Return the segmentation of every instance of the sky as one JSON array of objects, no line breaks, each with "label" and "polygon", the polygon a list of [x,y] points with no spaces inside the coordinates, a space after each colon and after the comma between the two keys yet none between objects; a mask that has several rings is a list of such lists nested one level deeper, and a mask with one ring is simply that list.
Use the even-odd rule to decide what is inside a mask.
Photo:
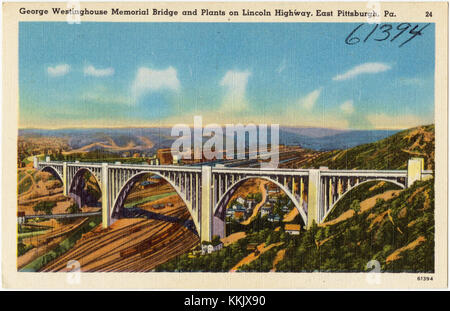
[{"label": "sky", "polygon": [[[350,23],[91,23],[71,24],[60,22],[21,22],[19,26],[19,128],[133,127],[154,127],[178,124],[192,124],[194,116],[203,116],[203,124],[278,124],[285,126],[318,127],[346,129],[401,129],[434,122],[434,24],[429,25],[423,33],[401,47],[401,43],[411,36],[408,30],[391,42],[392,37],[385,41],[363,40],[374,26],[366,23],[355,34],[361,37],[361,42],[353,45],[346,44],[345,39],[358,24]],[[373,38],[383,38],[381,31],[374,33]]]}]

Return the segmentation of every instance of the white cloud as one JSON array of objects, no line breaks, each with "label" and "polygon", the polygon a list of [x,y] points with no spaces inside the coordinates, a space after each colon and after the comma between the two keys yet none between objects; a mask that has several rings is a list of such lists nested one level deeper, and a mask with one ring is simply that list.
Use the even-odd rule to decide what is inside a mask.
[{"label": "white cloud", "polygon": [[299,100],[299,104],[304,108],[307,110],[311,110],[315,105],[321,93],[322,89],[323,88],[318,88],[320,89],[317,89],[308,94],[304,97]]},{"label": "white cloud", "polygon": [[391,69],[391,66],[388,65],[384,63],[379,63],[376,62],[372,63],[366,63],[356,66],[353,68],[342,74],[340,74],[334,77],[333,78],[334,81],[341,81],[354,78],[359,75],[364,74],[373,74],[383,72]]},{"label": "white cloud", "polygon": [[378,113],[372,114],[367,116],[367,118],[372,125],[376,129],[405,129],[421,125],[424,123],[428,123],[420,119],[418,116],[410,114],[404,115],[396,115],[398,116],[383,114],[385,113]]},{"label": "white cloud", "polygon": [[237,71],[229,70],[224,76],[219,84],[227,89],[227,93],[224,100],[222,107],[222,111],[238,112],[247,109],[247,102],[245,96],[248,80],[251,74],[249,71]]},{"label": "white cloud", "polygon": [[114,74],[114,69],[112,68],[98,69],[91,65],[84,67],[84,75],[89,76],[102,77],[106,76],[110,76]]},{"label": "white cloud", "polygon": [[147,93],[162,90],[178,91],[180,88],[180,81],[178,80],[177,73],[176,69],[171,66],[166,69],[162,70],[157,70],[145,67],[141,67],[139,68],[135,79],[132,85],[132,93],[136,100],[137,99]]},{"label": "white cloud", "polygon": [[349,101],[346,101],[340,105],[340,108],[344,113],[349,114],[353,113],[354,111],[353,101],[351,100],[347,100]]},{"label": "white cloud", "polygon": [[70,65],[66,64],[61,64],[53,67],[49,66],[47,69],[48,75],[54,77],[63,76],[67,74],[70,70]]}]

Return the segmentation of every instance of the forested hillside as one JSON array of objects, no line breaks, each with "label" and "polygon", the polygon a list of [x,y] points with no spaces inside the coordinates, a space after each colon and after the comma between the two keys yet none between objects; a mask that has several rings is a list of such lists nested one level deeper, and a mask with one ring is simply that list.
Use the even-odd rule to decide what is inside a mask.
[{"label": "forested hillside", "polygon": [[[378,199],[374,207],[362,212],[359,200],[354,200],[350,207],[353,211],[353,216],[348,219],[332,225],[314,226],[309,230],[302,232],[298,239],[291,241],[284,257],[277,265],[277,271],[344,271],[350,271],[359,272],[366,271],[366,265],[371,260],[378,260],[382,271],[395,272],[434,272],[434,178],[427,181],[418,181],[411,187],[402,191],[388,200]],[[374,194],[368,192],[369,197]]]},{"label": "forested hillside", "polygon": [[315,159],[309,164],[314,167],[326,166],[332,169],[406,169],[408,160],[413,157],[420,157],[424,158],[425,164],[425,169],[434,170],[435,136],[435,126],[434,125],[421,126],[402,131],[398,133],[376,142],[360,145],[353,148],[342,150],[337,150],[324,153]]}]

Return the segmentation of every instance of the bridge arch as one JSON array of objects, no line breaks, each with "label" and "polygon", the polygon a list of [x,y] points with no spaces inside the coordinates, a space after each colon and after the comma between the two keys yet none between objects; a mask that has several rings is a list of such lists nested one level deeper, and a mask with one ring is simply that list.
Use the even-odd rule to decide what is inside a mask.
[{"label": "bridge arch", "polygon": [[54,167],[50,166],[46,166],[42,168],[41,167],[40,171],[47,172],[51,174],[56,178],[59,179],[63,184],[63,177]]},{"label": "bridge arch", "polygon": [[338,203],[339,202],[344,198],[345,198],[348,193],[354,189],[364,184],[371,182],[378,182],[382,181],[397,185],[403,189],[407,188],[406,187],[405,185],[395,180],[383,178],[377,178],[373,179],[370,179],[366,180],[354,185],[348,189],[334,202],[330,208],[325,214],[323,218],[323,222],[325,222],[330,213],[332,212]]},{"label": "bridge arch", "polygon": [[[219,199],[215,205],[213,213],[214,218],[220,218],[217,216],[224,212],[222,209],[226,207],[230,200],[233,194],[245,181],[253,179],[262,179],[270,182],[274,184],[282,190],[288,197],[293,203],[295,207],[298,211],[305,225],[307,225],[307,216],[304,210],[300,205],[299,202],[289,190],[277,181],[267,176],[247,176],[237,181],[227,189],[223,195]],[[217,223],[214,226],[217,232]]]},{"label": "bridge arch", "polygon": [[191,204],[187,201],[180,188],[173,183],[170,179],[158,172],[154,171],[142,171],[130,177],[120,188],[115,198],[112,199],[113,201],[111,212],[111,218],[116,218],[125,201],[126,197],[128,196],[136,182],[143,176],[149,174],[158,176],[168,183],[181,199],[185,205],[191,216],[198,234],[200,235],[200,227],[199,222],[192,209]]},{"label": "bridge arch", "polygon": [[[98,178],[91,169],[86,167],[82,167],[77,170],[70,181],[70,184],[67,192],[69,196],[76,200],[76,201],[80,209],[84,204],[82,194],[82,189],[80,189],[80,187],[84,187],[84,183],[80,183],[85,173],[89,173],[90,175],[94,177],[96,183],[101,195],[102,189],[102,188]],[[99,200],[102,197],[100,196]],[[98,203],[98,198],[97,201]]]},{"label": "bridge arch", "polygon": [[82,167],[77,170],[73,176],[69,186],[69,192],[70,192],[77,178],[81,175],[81,176],[85,173],[87,172],[91,174],[95,179],[96,182],[99,187],[99,188],[101,192],[101,184],[97,176],[96,175],[90,168],[86,167]]}]

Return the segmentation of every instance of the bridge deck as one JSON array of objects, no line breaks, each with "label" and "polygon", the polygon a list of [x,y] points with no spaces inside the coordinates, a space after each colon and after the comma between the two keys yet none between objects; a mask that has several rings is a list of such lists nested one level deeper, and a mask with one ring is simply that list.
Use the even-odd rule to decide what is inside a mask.
[{"label": "bridge deck", "polygon": [[[238,167],[216,167],[212,166],[212,173],[259,173],[263,172],[269,174],[281,174],[285,173],[306,174],[312,169],[295,169],[273,168],[260,168]],[[108,168],[140,169],[138,170],[167,170],[174,171],[197,172],[201,172],[202,166],[188,165],[161,165],[139,164],[122,164],[108,163]],[[321,174],[327,176],[336,176],[340,174],[352,176],[357,175],[369,174],[398,176],[407,174],[407,170],[345,170],[325,169],[321,169]],[[101,167],[102,163],[96,162],[67,162],[68,167],[69,166]],[[48,162],[39,162],[39,166],[44,166],[55,165],[59,166],[63,165],[63,162],[50,161]],[[434,173],[430,170],[425,170],[421,173],[428,175]]]}]

